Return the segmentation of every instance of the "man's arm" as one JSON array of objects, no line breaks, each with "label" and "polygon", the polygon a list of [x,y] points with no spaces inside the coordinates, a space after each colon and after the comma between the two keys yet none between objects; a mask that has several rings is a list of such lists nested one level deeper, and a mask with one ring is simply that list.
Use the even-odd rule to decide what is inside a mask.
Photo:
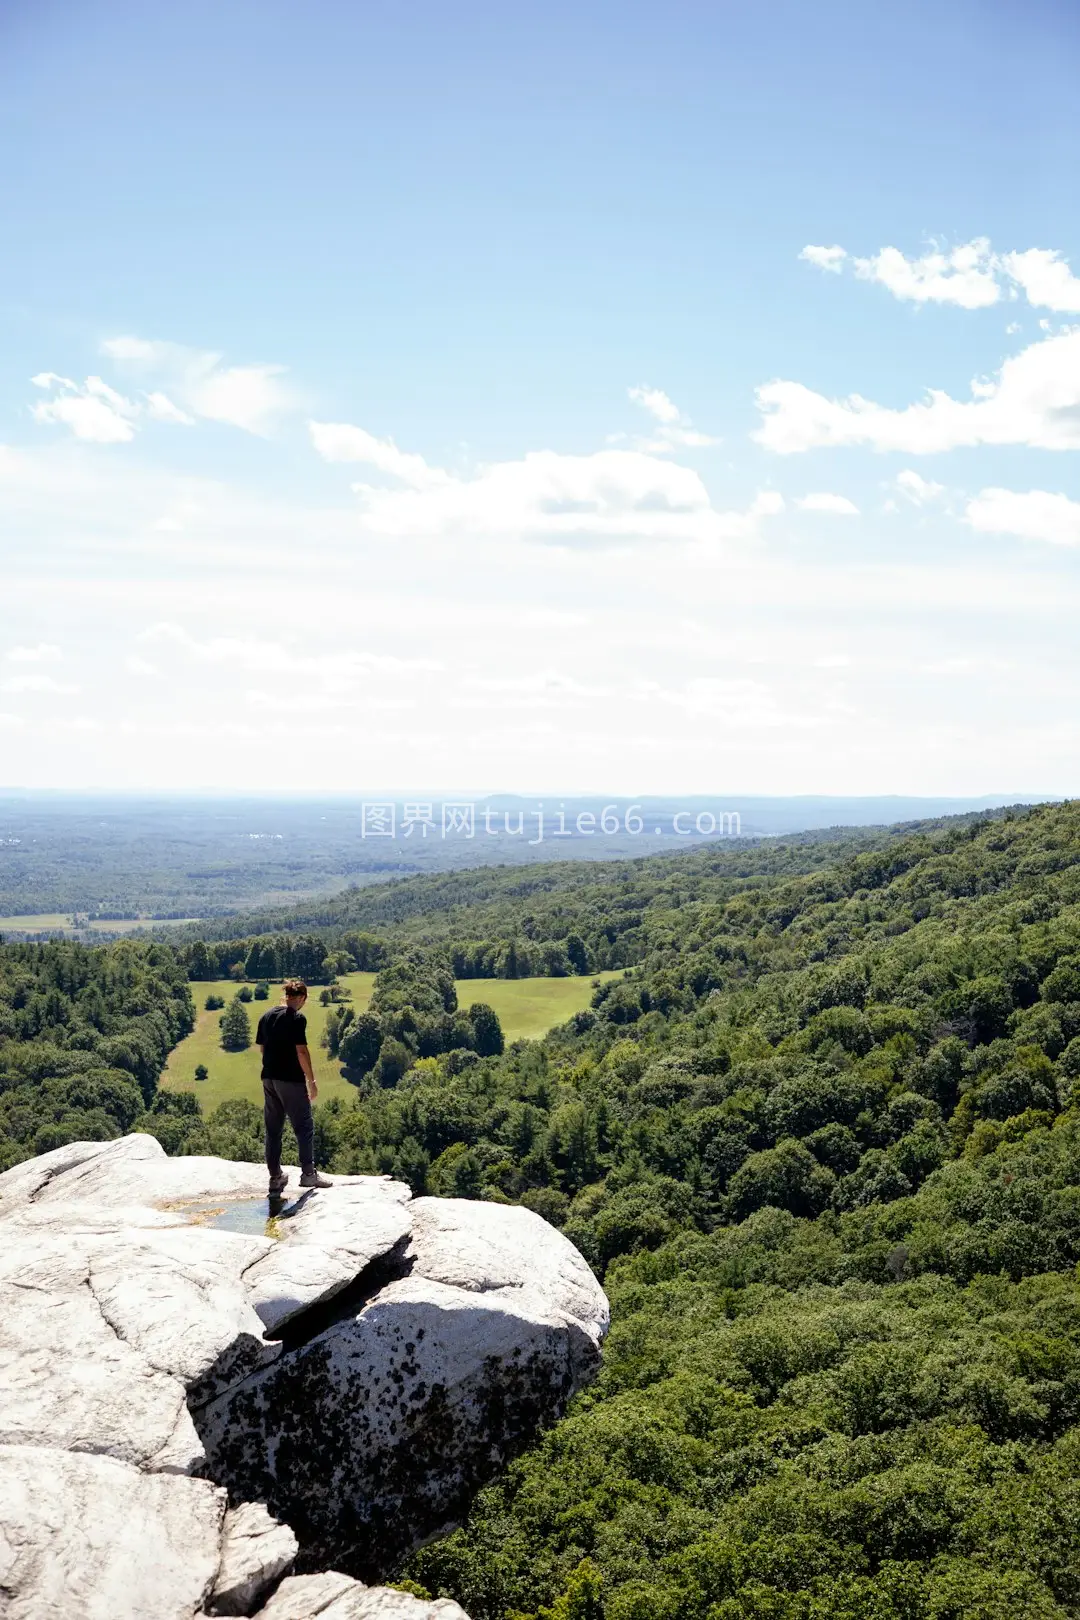
[{"label": "man's arm", "polygon": [[318,1092],[313,1070],[309,1048],[305,1045],[297,1045],[296,1050],[297,1057],[305,1077],[308,1099],[313,1103],[317,1098]]}]

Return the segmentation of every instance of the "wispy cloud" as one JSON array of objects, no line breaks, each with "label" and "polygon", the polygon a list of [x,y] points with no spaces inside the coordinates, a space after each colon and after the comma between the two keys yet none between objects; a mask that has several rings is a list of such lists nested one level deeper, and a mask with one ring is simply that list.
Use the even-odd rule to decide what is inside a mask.
[{"label": "wispy cloud", "polygon": [[81,383],[53,372],[40,372],[31,381],[50,395],[30,408],[38,423],[66,425],[77,439],[104,444],[129,443],[139,429],[152,422],[191,426],[198,419],[229,424],[259,436],[267,436],[284,413],[294,408],[294,398],[281,380],[285,368],[273,365],[225,366],[219,353],[133,337],[105,339],[100,350],[132,382],[142,381],[152,385],[124,394],[95,375]]},{"label": "wispy cloud", "polygon": [[0,680],[0,691],[7,693],[41,693],[63,695],[69,695],[79,692],[79,686],[59,681],[52,676],[41,674],[22,674]]},{"label": "wispy cloud", "polygon": [[1022,288],[1031,305],[1063,313],[1080,313],[1080,278],[1073,275],[1067,262],[1059,252],[1045,249],[1030,249],[1024,252],[1004,254],[1001,262],[1008,276]]},{"label": "wispy cloud", "polygon": [[312,444],[319,455],[326,461],[367,464],[415,489],[427,489],[447,484],[451,481],[450,475],[441,468],[430,466],[420,454],[401,452],[390,438],[380,439],[360,427],[351,424],[310,421],[308,425]]},{"label": "wispy cloud", "polygon": [[781,380],[759,387],[756,398],[764,419],[754,438],[767,448],[784,455],[824,446],[866,445],[876,450],[928,455],[964,446],[1014,444],[1049,449],[1080,449],[1080,330],[1063,333],[1034,344],[1004,362],[995,379],[973,381],[970,400],[956,400],[942,390],[931,389],[924,400],[902,409],[883,407],[858,395],[833,400],[794,381]]},{"label": "wispy cloud", "polygon": [[130,655],[124,659],[124,666],[127,673],[138,678],[161,679],[161,671],[154,665],[147,660],[137,655]]},{"label": "wispy cloud", "polygon": [[677,423],[681,420],[681,412],[671,399],[661,390],[644,385],[639,385],[628,388],[628,397],[643,408],[660,423],[666,425]]},{"label": "wispy cloud", "polygon": [[827,246],[809,244],[802,249],[799,255],[800,259],[830,273],[839,274],[847,257],[846,251],[838,245]]},{"label": "wispy cloud", "polygon": [[893,483],[894,489],[908,501],[917,506],[927,506],[941,499],[946,493],[944,485],[924,478],[914,469],[905,469],[898,473]]},{"label": "wispy cloud", "polygon": [[850,499],[839,494],[824,492],[812,492],[795,500],[795,505],[801,510],[813,512],[840,515],[859,515],[859,508]]},{"label": "wispy cloud", "polygon": [[373,672],[394,675],[409,671],[439,671],[442,667],[440,661],[427,657],[405,657],[355,649],[313,654],[298,652],[289,646],[265,638],[224,637],[198,638],[181,626],[169,621],[162,621],[149,626],[138,635],[139,644],[175,649],[197,663],[231,667],[248,673],[320,679],[324,685],[352,686]]},{"label": "wispy cloud", "polygon": [[711,724],[721,729],[752,730],[785,728],[798,729],[822,723],[818,719],[796,712],[793,707],[785,708],[769,686],[753,678],[708,676],[691,679],[680,688],[661,690],[655,694],[660,700],[685,711],[691,716],[708,717]]},{"label": "wispy cloud", "polygon": [[50,397],[31,406],[31,414],[38,423],[66,425],[76,438],[95,443],[121,443],[130,441],[134,436],[141,412],[139,404],[119,394],[97,376],[89,376],[83,385],[55,373],[43,372],[30,379],[33,385],[48,392]]},{"label": "wispy cloud", "polygon": [[1080,545],[1080,504],[1061,494],[1036,489],[1024,492],[992,487],[983,490],[966,504],[964,520],[977,532],[1013,535],[1025,540],[1070,547]]},{"label": "wispy cloud", "polygon": [[[610,449],[583,456],[536,450],[517,460],[484,465],[471,476],[457,476],[350,423],[309,423],[314,448],[327,460],[361,462],[372,466],[405,488],[359,483],[352,486],[360,502],[360,522],[367,531],[395,537],[479,536],[514,537],[574,545],[593,542],[630,543],[651,540],[711,541],[741,538],[754,532],[759,520],[783,508],[782,498],[765,492],[743,512],[717,512],[698,473],[646,450]],[[667,408],[661,395],[652,404],[653,413]]]},{"label": "wispy cloud", "polygon": [[20,664],[37,664],[59,662],[63,656],[61,648],[53,643],[40,642],[32,646],[17,645],[8,650],[6,657],[8,661]]},{"label": "wispy cloud", "polygon": [[838,274],[849,264],[858,278],[882,285],[897,299],[908,302],[950,304],[970,310],[994,306],[1006,295],[1016,298],[1018,288],[1032,306],[1062,313],[1080,313],[1080,278],[1074,276],[1060,251],[1036,248],[997,254],[986,236],[951,247],[933,243],[920,255],[908,255],[891,245],[868,257],[855,257],[838,245],[829,247],[808,245],[801,250],[798,258],[826,271]]},{"label": "wispy cloud", "polygon": [[631,387],[627,390],[629,399],[648,413],[658,425],[655,437],[638,447],[655,454],[664,454],[676,448],[705,448],[722,442],[694,428],[691,421],[662,390],[644,384]]},{"label": "wispy cloud", "polygon": [[886,247],[870,258],[856,258],[852,261],[856,275],[861,279],[878,283],[902,301],[953,304],[966,309],[985,308],[997,303],[1003,294],[996,275],[997,263],[987,239],[980,238],[948,250],[934,249],[918,257],[908,257],[895,247]]},{"label": "wispy cloud", "polygon": [[149,393],[147,399],[160,401],[156,413],[160,419],[177,420],[177,413],[236,426],[254,435],[267,436],[283,415],[294,409],[298,403],[291,389],[282,381],[287,369],[275,364],[224,365],[221,353],[127,335],[106,339],[101,350],[128,375],[165,384],[169,394]]}]

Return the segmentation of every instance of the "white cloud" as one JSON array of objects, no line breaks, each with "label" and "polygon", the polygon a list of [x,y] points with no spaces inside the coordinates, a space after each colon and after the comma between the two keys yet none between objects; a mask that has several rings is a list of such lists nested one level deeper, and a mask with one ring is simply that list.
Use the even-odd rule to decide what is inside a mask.
[{"label": "white cloud", "polygon": [[201,374],[191,376],[184,390],[186,401],[197,416],[236,426],[256,436],[268,435],[279,416],[290,408],[291,396],[279,380],[285,370],[282,366],[264,365],[223,368],[218,367],[218,356],[205,356],[205,368]]},{"label": "white cloud", "polygon": [[909,258],[896,248],[887,246],[871,258],[857,258],[853,261],[857,277],[881,284],[896,297],[904,301],[950,303],[966,309],[984,308],[997,303],[1002,295],[996,275],[997,262],[987,238],[978,238],[947,251],[935,248],[917,258]]},{"label": "white cloud", "polygon": [[659,425],[657,437],[639,444],[638,448],[654,454],[665,454],[675,448],[703,448],[718,444],[720,440],[701,432],[693,427],[691,421],[663,391],[646,385],[638,385],[628,389],[628,398],[643,408]]},{"label": "white cloud", "polygon": [[1006,272],[1014,282],[1022,287],[1030,304],[1064,313],[1080,313],[1080,279],[1072,274],[1068,264],[1057,251],[1043,249],[1030,249],[1024,252],[1006,253],[1001,261]]},{"label": "white cloud", "polygon": [[586,697],[592,697],[609,695],[606,688],[585,685],[560,671],[550,669],[522,676],[488,677],[467,677],[463,683],[465,687],[477,690],[497,692],[521,692],[528,693],[557,692]]},{"label": "white cloud", "polygon": [[1080,545],[1080,503],[1071,500],[1063,494],[1039,490],[1023,492],[999,488],[986,488],[968,502],[964,512],[965,521],[978,532],[1013,535],[1026,540],[1071,547]]},{"label": "white cloud", "polygon": [[146,399],[147,412],[153,419],[184,425],[193,425],[194,418],[182,410],[165,394],[155,391],[147,394]]},{"label": "white cloud", "polygon": [[641,450],[607,450],[588,455],[564,455],[549,451],[528,452],[522,459],[483,467],[471,478],[441,473],[422,482],[416,474],[409,489],[378,488],[364,484],[353,485],[361,503],[361,526],[370,533],[392,537],[487,536],[499,539],[516,537],[575,546],[592,542],[627,543],[653,540],[708,542],[749,537],[756,531],[759,519],[782,510],[783,498],[772,492],[761,493],[745,512],[716,511],[697,472]]},{"label": "white cloud", "polygon": [[[300,717],[307,729],[314,715],[348,714],[354,721],[357,714],[392,713],[415,710],[419,705],[415,698],[397,696],[374,697],[367,693],[314,691],[288,692],[255,688],[244,692],[244,701],[252,709],[271,712],[279,716],[291,715]],[[348,729],[341,728],[340,735],[349,736]]]},{"label": "white cloud", "polygon": [[42,642],[32,646],[18,645],[10,649],[6,655],[8,661],[24,664],[34,664],[60,661],[63,655],[60,647],[54,644]]},{"label": "white cloud", "polygon": [[[528,538],[575,544],[590,540],[621,542],[651,539],[714,540],[752,534],[758,519],[783,509],[782,497],[771,493],[760,495],[746,512],[716,513],[699,474],[661,458],[673,445],[668,436],[693,432],[668,420],[660,427],[665,443],[633,450],[612,449],[577,457],[546,451],[529,452],[521,460],[483,466],[471,477],[455,475],[353,424],[310,422],[308,428],[316,451],[327,461],[363,462],[396,479],[403,489],[359,483],[352,486],[361,503],[361,524],[369,532],[398,537],[432,537],[465,534]],[[676,409],[658,390],[640,390],[649,395],[649,412],[658,417]]]},{"label": "white cloud", "polygon": [[146,340],[131,336],[122,336],[104,340],[100,346],[102,352],[117,361],[156,363],[161,362],[174,347],[170,344]]},{"label": "white cloud", "polygon": [[440,661],[427,657],[408,658],[353,649],[341,652],[313,654],[298,653],[289,647],[264,638],[216,637],[200,640],[181,626],[167,620],[147,627],[137,638],[140,643],[176,648],[197,663],[228,666],[250,673],[319,679],[326,687],[339,690],[356,684],[372,672],[394,675],[412,671],[438,672],[443,667]]},{"label": "white cloud", "polygon": [[67,425],[76,438],[95,443],[129,443],[147,419],[192,426],[194,418],[180,408],[165,393],[154,391],[135,399],[123,395],[95,375],[88,377],[82,385],[55,373],[43,372],[30,379],[35,386],[51,392],[52,397],[31,406],[31,413],[37,422]]},{"label": "white cloud", "polygon": [[813,492],[796,500],[795,505],[803,510],[815,512],[842,515],[859,515],[859,509],[850,499],[838,494],[823,492]]},{"label": "white cloud", "polygon": [[134,423],[139,413],[137,406],[117,393],[96,376],[89,377],[81,387],[72,380],[46,371],[30,379],[35,386],[52,391],[52,398],[31,405],[31,414],[38,423],[67,425],[78,439],[100,443],[130,442],[135,432]]},{"label": "white cloud", "polygon": [[1005,361],[994,381],[973,380],[970,401],[956,400],[942,390],[930,389],[924,401],[901,409],[886,408],[857,395],[834,401],[798,383],[783,379],[760,387],[755,393],[764,421],[753,437],[767,448],[782,454],[799,453],[816,447],[866,444],[877,450],[924,454],[983,444],[1016,444],[1049,449],[1080,449],[1080,329],[1035,343]]},{"label": "white cloud", "polygon": [[660,440],[650,447],[661,454],[670,448],[704,448],[717,445],[722,442],[720,438],[706,434],[688,425],[678,425],[671,427],[665,427],[660,430]]},{"label": "white cloud", "polygon": [[918,506],[928,505],[942,498],[945,493],[945,485],[925,479],[914,469],[904,469],[895,477],[894,486],[899,493],[912,503]]},{"label": "white cloud", "polygon": [[542,669],[534,673],[524,675],[485,677],[469,676],[462,681],[463,696],[461,707],[486,710],[513,709],[543,710],[578,706],[612,696],[611,688],[600,684],[586,683],[561,671]]},{"label": "white cloud", "polygon": [[980,237],[947,250],[933,243],[927,253],[910,257],[890,245],[869,258],[850,257],[842,247],[806,246],[798,257],[822,269],[837,273],[850,261],[858,278],[879,283],[901,301],[948,303],[967,309],[979,309],[998,304],[1006,288],[1014,299],[1020,287],[1031,305],[1061,313],[1080,313],[1080,279],[1072,274],[1068,263],[1059,251],[1035,248],[996,254],[987,238]]},{"label": "white cloud", "polygon": [[663,391],[643,385],[628,388],[628,396],[631,401],[640,405],[659,422],[665,424],[678,423],[681,419],[681,413],[678,408]]},{"label": "white cloud", "polygon": [[126,657],[124,667],[128,673],[139,678],[161,679],[161,673],[159,669],[148,661],[136,655]]},{"label": "white cloud", "polygon": [[[10,780],[32,786],[272,788],[274,722],[294,714],[314,788],[351,790],[473,783],[517,789],[652,791],[741,791],[887,791],[897,785],[957,793],[992,787],[1067,791],[1080,734],[1074,628],[1080,607],[1075,548],[981,536],[965,525],[951,545],[909,545],[920,512],[886,523],[857,567],[830,547],[759,546],[753,536],[786,528],[777,489],[736,501],[692,484],[679,507],[688,456],[521,457],[466,472],[447,456],[448,483],[420,490],[363,466],[326,466],[311,452],[304,476],[340,485],[339,500],[282,485],[258,492],[73,440],[47,443],[44,429],[15,459],[0,450],[0,530],[11,535],[0,602],[0,677],[42,673],[83,683],[83,696],[0,695],[0,710],[26,716],[6,732]],[[937,680],[919,671],[945,659],[984,660],[1005,646],[1016,669]],[[838,489],[845,478],[801,466],[789,497]],[[41,641],[64,649],[65,661],[7,661],[6,649]],[[304,558],[292,624],[280,617],[281,578],[296,578],[296,557]],[[605,523],[640,539],[614,557],[603,549]],[[552,522],[584,524],[586,531],[548,550]],[[1080,497],[1065,473],[1023,479]],[[345,487],[358,476],[389,487],[353,500]],[[399,540],[376,527],[373,500],[399,524]],[[910,455],[884,464],[880,477],[928,464]],[[135,632],[162,619],[178,628],[139,642]],[[127,655],[150,662],[162,678],[124,668]],[[265,626],[273,623],[286,645],[267,656]],[[181,535],[154,529],[164,514],[185,524]],[[423,657],[436,672],[397,667]],[[650,511],[652,485],[667,503]]]},{"label": "white cloud", "polygon": [[692,716],[708,717],[713,724],[723,729],[802,728],[815,722],[781,707],[773,690],[758,680],[744,677],[710,677],[691,678],[681,689],[661,690],[657,695],[661,700],[685,711]]},{"label": "white cloud", "polygon": [[756,496],[748,509],[747,515],[750,519],[761,517],[778,515],[783,512],[785,505],[784,497],[779,492],[771,491],[763,491]]},{"label": "white cloud", "polygon": [[221,353],[194,349],[178,344],[125,335],[104,340],[100,350],[131,377],[164,382],[167,392],[155,387],[144,393],[141,411],[156,420],[189,424],[196,418],[233,425],[257,436],[268,436],[282,415],[295,408],[296,402],[290,389],[282,381],[286,368],[271,364],[224,366]]},{"label": "white cloud", "polygon": [[799,255],[799,259],[810,263],[821,269],[838,275],[847,256],[846,251],[838,245],[822,246],[809,244],[802,249]]},{"label": "white cloud", "polygon": [[391,439],[380,440],[362,428],[346,423],[326,423],[311,421],[308,425],[313,447],[325,461],[366,463],[416,489],[433,488],[450,482],[450,475],[440,468],[430,466],[420,454],[401,452]]},{"label": "white cloud", "polygon": [[0,681],[0,691],[11,693],[22,693],[26,692],[70,695],[78,692],[79,686],[60,682],[48,675],[29,674],[10,677]]},{"label": "white cloud", "polygon": [[919,666],[920,673],[949,677],[973,675],[982,672],[980,665],[973,658],[953,657],[925,663]]}]

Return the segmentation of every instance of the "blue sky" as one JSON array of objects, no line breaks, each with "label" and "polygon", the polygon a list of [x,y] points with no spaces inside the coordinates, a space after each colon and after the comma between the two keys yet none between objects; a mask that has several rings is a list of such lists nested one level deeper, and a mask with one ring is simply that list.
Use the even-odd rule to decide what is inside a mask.
[{"label": "blue sky", "polygon": [[[1080,545],[1080,232],[1075,205],[1080,18],[1065,4],[566,5],[9,3],[0,15],[0,534],[7,587],[0,602],[0,713],[7,785],[352,789],[391,784],[553,791],[1064,793],[1078,790],[1077,549]],[[275,743],[284,723],[299,745],[285,781]]]}]

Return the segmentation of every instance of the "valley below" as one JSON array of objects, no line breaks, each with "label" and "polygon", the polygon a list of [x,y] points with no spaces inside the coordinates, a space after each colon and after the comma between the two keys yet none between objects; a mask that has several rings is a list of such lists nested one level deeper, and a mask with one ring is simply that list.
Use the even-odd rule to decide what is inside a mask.
[{"label": "valley below", "polygon": [[[50,1469],[61,1517],[101,1495],[114,1456],[159,1494],[207,1483],[208,1538],[168,1604],[109,1585],[112,1615],[227,1613],[448,1620],[1005,1620],[1019,1614],[1066,1620],[1080,1610],[1080,811],[1067,804],[688,850],[678,856],[439,872],[274,912],[263,931],[243,912],[161,936],[0,944],[0,1207],[18,1276],[67,1277],[48,1346],[36,1343],[31,1295],[8,1324],[20,1391],[1,1436],[27,1501]],[[276,1213],[266,1204],[255,1020],[297,971],[309,980],[309,1037],[320,1081],[314,1154],[331,1187]],[[219,1345],[181,1375],[155,1335],[172,1335],[173,1266],[255,1243],[240,1269],[253,1287],[285,1236],[287,1288],[311,1288],[289,1318]],[[610,1332],[579,1378],[550,1336],[540,1385],[497,1372],[520,1362],[490,1315],[499,1289],[513,1321],[549,1250],[612,1310]],[[410,1324],[390,1384],[415,1395],[417,1444],[368,1454],[375,1430],[341,1380],[367,1379],[392,1301],[425,1315],[424,1335],[460,1319],[470,1361],[435,1333],[441,1360],[425,1363]],[[160,1422],[133,1464],[119,1370],[134,1349],[188,1391]],[[215,1581],[254,1545],[276,1549],[255,1585],[216,1609]],[[47,1551],[19,1562],[21,1620],[48,1613]],[[318,1439],[304,1440],[292,1389],[320,1414]],[[182,1565],[192,1517],[160,1531]],[[417,1212],[365,1250],[390,1208]],[[74,1368],[99,1339],[108,1376]],[[447,1458],[485,1457],[446,1486]],[[454,1409],[432,1406],[435,1387],[462,1392]],[[76,1548],[52,1564],[70,1572],[91,1555]],[[501,1231],[521,1235],[513,1273]],[[529,1319],[554,1332],[542,1299]]]}]

